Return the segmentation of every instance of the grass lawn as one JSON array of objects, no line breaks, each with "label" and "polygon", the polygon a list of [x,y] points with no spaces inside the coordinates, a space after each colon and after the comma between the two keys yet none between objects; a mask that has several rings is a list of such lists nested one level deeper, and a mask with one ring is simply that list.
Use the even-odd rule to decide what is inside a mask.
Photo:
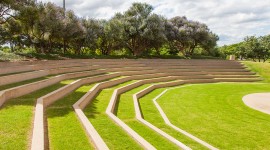
[{"label": "grass lawn", "polygon": [[[147,84],[142,86],[141,86],[129,91],[125,93],[120,96],[120,100],[118,106],[117,112],[117,116],[144,138],[154,146],[159,149],[167,149],[165,150],[172,149],[179,149],[176,145],[172,143],[168,140],[141,123],[137,120],[135,118],[135,114],[132,95],[136,93],[149,86],[151,84]],[[158,127],[162,130],[166,132],[180,141],[194,149],[203,149],[205,148],[184,136],[180,134],[178,134],[173,130],[169,127],[165,125],[164,121],[163,121],[151,100],[151,97],[146,96],[147,99],[140,99],[141,108],[143,112],[147,109],[147,113],[143,113],[144,116],[147,121],[149,121],[148,118],[151,118],[152,122],[151,123]],[[158,94],[158,92],[162,91],[162,89],[161,89],[154,91],[153,95]]]},{"label": "grass lawn", "polygon": [[30,145],[31,137],[32,126],[32,122],[34,115],[34,111],[36,100],[40,97],[57,89],[71,82],[72,82],[72,80],[68,80],[62,82],[37,91],[24,96],[9,100],[0,108],[0,149],[8,150],[21,149],[28,149]]},{"label": "grass lawn", "polygon": [[244,64],[254,72],[257,72],[257,74],[264,78],[264,82],[270,82],[270,63],[253,62],[251,61],[243,61],[242,63]]},{"label": "grass lawn", "polygon": [[266,83],[222,83],[220,84],[202,84],[173,89],[164,94],[158,101],[172,123],[181,128],[191,133],[217,147],[223,149],[270,149],[269,140],[270,142],[270,119],[269,115],[260,112],[247,107],[242,101],[243,96],[250,93],[263,92],[270,92],[270,84]]},{"label": "grass lawn", "polygon": [[116,86],[102,90],[96,98],[85,108],[84,112],[97,131],[103,139],[109,148],[114,150],[119,149],[142,149],[142,147],[135,142],[137,141],[134,140],[124,131],[107,116],[105,112],[108,105],[111,97],[114,90],[115,89],[128,84],[135,82],[136,81],[130,81],[122,84],[120,84]]},{"label": "grass lawn", "polygon": [[161,116],[159,112],[155,106],[152,100],[164,90],[165,89],[158,89],[156,90],[155,90],[149,94],[143,97],[139,100],[144,119],[156,126],[168,134],[169,134],[175,138],[188,146],[193,149],[198,149],[202,150],[203,149],[208,149],[195,141],[184,135],[178,132],[177,132],[172,128],[167,125],[166,124]]},{"label": "grass lawn", "polygon": [[[46,113],[47,113],[48,123],[48,131],[49,137],[50,149],[74,149],[85,150],[94,149],[94,148],[90,143],[85,132],[78,119],[77,118],[76,114],[73,109],[72,106],[77,101],[86,93],[93,87],[93,84],[89,85],[86,85],[79,88],[75,91],[71,93],[67,96],[59,100],[53,104],[48,107]],[[65,138],[62,137],[64,136]]]}]

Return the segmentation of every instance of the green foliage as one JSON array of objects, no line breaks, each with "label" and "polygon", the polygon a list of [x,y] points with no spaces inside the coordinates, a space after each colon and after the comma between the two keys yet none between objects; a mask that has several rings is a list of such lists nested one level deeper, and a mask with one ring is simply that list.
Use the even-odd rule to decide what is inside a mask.
[{"label": "green foliage", "polygon": [[208,27],[204,24],[199,22],[189,20],[188,21],[186,17],[182,17],[178,16],[173,18],[166,22],[166,31],[167,37],[171,47],[174,49],[176,49],[180,52],[186,57],[189,57],[193,55],[196,48],[200,47],[201,48],[209,53],[215,48],[217,40],[218,40],[218,36],[211,32]]},{"label": "green foliage", "polygon": [[260,61],[258,62],[264,61],[262,62],[268,61],[266,60],[270,58],[270,35],[265,35],[267,36],[254,37],[256,36],[248,36],[243,40],[245,41],[235,44],[233,44],[228,46],[226,45],[219,48],[220,53],[225,57],[229,55],[236,55],[236,57],[242,60],[245,59],[251,59],[254,61]]},{"label": "green foliage", "polygon": [[4,52],[0,50],[0,61],[11,61],[9,60],[16,61],[23,60],[26,58],[21,56],[20,56],[13,53],[5,52]]},{"label": "green foliage", "polygon": [[[60,54],[87,55],[118,55],[143,56],[176,55],[180,52],[185,56],[190,56],[194,54],[194,49],[199,47],[208,52],[207,55],[212,55],[212,51],[216,44],[217,36],[210,31],[206,25],[198,22],[188,20],[185,18],[181,25],[177,24],[173,24],[172,29],[180,27],[177,34],[178,37],[171,37],[171,33],[177,30],[168,30],[167,25],[173,23],[173,19],[169,20],[157,14],[153,13],[154,7],[145,3],[133,3],[132,6],[122,13],[116,13],[110,20],[103,20],[79,18],[71,11],[66,11],[62,8],[52,3],[46,3],[24,0],[19,1],[11,0],[5,0],[1,3],[0,12],[9,14],[0,17],[0,45],[5,44],[10,44],[12,52],[25,52],[25,49],[32,48],[37,53],[42,53],[42,55],[50,55],[54,53]],[[169,45],[166,52],[164,47]],[[179,43],[183,45],[179,49]],[[7,12],[14,12],[12,15]]]}]

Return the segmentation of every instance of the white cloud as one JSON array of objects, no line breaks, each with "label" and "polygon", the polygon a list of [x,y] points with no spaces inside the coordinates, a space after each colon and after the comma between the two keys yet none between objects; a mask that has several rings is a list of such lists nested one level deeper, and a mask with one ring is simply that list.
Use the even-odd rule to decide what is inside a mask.
[{"label": "white cloud", "polygon": [[[169,18],[176,16],[186,16],[188,19],[195,20],[205,23],[209,26],[212,31],[220,36],[219,45],[235,43],[241,41],[245,36],[250,35],[261,35],[270,34],[270,0],[198,0],[140,0],[140,2],[145,2],[153,5],[155,9],[154,12],[160,14]],[[122,12],[129,8],[133,2],[137,2],[139,0],[133,1],[135,0],[75,0],[77,1],[70,0],[66,0],[66,8],[74,11],[77,15],[90,17],[92,18],[107,19],[113,16],[115,12]],[[45,2],[51,1],[61,6],[63,0],[41,0]]]}]

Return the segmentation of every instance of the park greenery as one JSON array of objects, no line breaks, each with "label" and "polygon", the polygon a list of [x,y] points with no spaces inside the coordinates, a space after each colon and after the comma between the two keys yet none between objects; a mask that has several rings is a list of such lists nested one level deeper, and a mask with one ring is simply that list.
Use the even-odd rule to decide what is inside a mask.
[{"label": "park greenery", "polygon": [[206,24],[196,21],[190,20],[183,16],[178,16],[168,19],[158,14],[153,13],[154,7],[145,3],[133,3],[132,6],[122,13],[115,13],[113,17],[107,20],[102,19],[84,18],[76,16],[74,12],[70,10],[66,10],[52,3],[45,3],[28,0],[5,0],[0,2],[0,45],[9,44],[11,48],[2,48],[2,51],[9,51],[17,53],[25,53],[30,52],[40,54],[61,54],[84,55],[125,55],[129,56],[170,55],[180,55],[184,57],[190,57],[195,54],[213,56],[217,55],[216,43],[219,37],[211,31]]},{"label": "park greenery", "polygon": [[79,17],[71,10],[66,10],[61,7],[49,2],[50,3],[37,2],[33,0],[2,0],[0,3],[0,60],[4,61],[11,60],[23,60],[27,58],[49,59],[76,58],[135,58],[139,57],[150,58],[214,58],[221,58],[226,59],[230,55],[235,55],[237,59],[245,60],[250,59],[254,61],[264,62],[268,60],[270,56],[270,35],[258,37],[254,36],[247,36],[243,42],[217,47],[218,36],[210,30],[206,24],[188,19],[184,16],[177,16],[169,19],[159,14],[153,13],[154,7],[146,3],[135,2],[126,11],[115,13],[109,20]]},{"label": "park greenery", "polygon": [[258,37],[254,36],[249,36],[245,37],[244,41],[242,41],[242,42],[230,45],[226,45],[219,48],[221,53],[223,53],[223,56],[234,55],[238,58],[242,60],[251,59],[256,62],[256,61],[260,62],[262,61],[263,62],[267,61],[270,57],[270,35],[267,35]]}]

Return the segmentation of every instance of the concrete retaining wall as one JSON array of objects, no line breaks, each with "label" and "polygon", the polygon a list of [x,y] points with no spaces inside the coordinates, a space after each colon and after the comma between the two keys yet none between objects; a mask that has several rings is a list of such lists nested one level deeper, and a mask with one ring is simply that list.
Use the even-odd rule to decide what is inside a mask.
[{"label": "concrete retaining wall", "polygon": [[5,76],[0,77],[0,86],[9,84],[23,81],[32,79],[42,77],[49,75],[49,71],[43,70],[41,71],[37,71],[24,73],[18,74],[13,75]]},{"label": "concrete retaining wall", "polygon": [[[40,98],[38,100],[35,111],[36,112],[35,117],[33,133],[32,140],[32,149],[40,148],[44,149],[44,128],[41,129],[40,127],[44,126],[43,117],[44,119],[44,108],[61,98],[65,96],[71,92],[72,91],[84,84],[88,84],[98,82],[103,80],[107,80],[111,78],[119,77],[120,76],[127,75],[142,74],[142,72],[134,72],[130,72],[116,73],[112,74],[104,75],[93,77],[89,77],[84,79],[80,79],[75,81],[74,82],[59,89]],[[89,94],[84,97],[88,98],[94,96],[98,92],[100,88],[103,88],[127,81],[133,79],[132,77],[124,77],[126,78],[116,79],[118,80],[109,81],[104,84],[97,84],[92,92],[90,92],[94,94]],[[140,77],[135,76],[134,75],[134,79],[136,79]],[[79,105],[83,105],[87,104],[83,102]],[[80,119],[84,120],[83,117]],[[144,76],[146,75],[142,76],[141,77],[146,77]],[[85,128],[89,128],[89,126]]]}]

